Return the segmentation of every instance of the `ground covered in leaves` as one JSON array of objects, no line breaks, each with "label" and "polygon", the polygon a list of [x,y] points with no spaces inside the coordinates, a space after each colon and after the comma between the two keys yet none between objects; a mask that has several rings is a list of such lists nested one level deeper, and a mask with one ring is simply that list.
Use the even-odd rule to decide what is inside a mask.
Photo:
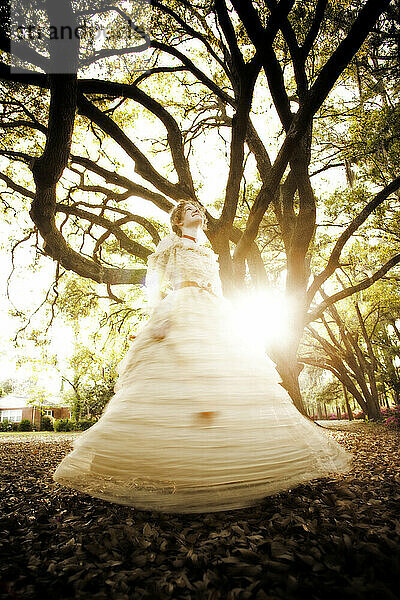
[{"label": "ground covered in leaves", "polygon": [[9,600],[30,599],[102,599],[107,600],[150,599],[226,599],[285,600],[306,598],[310,600],[385,600],[400,598],[400,436],[379,425],[360,424],[349,428],[334,426],[329,433],[356,456],[352,472],[340,478],[323,479],[265,499],[260,506],[236,511],[196,515],[171,515],[140,511],[89,497],[53,483],[52,476],[56,466],[71,448],[72,435],[52,434],[0,434],[0,598]]}]

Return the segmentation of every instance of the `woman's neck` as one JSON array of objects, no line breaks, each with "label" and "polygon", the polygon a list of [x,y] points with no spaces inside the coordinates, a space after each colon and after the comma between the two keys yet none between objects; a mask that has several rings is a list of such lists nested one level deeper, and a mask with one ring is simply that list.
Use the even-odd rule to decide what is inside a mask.
[{"label": "woman's neck", "polygon": [[197,226],[193,226],[195,227],[183,227],[181,228],[182,236],[183,237],[191,239],[195,241],[196,243],[198,240],[200,235],[201,227]]},{"label": "woman's neck", "polygon": [[197,239],[194,237],[184,234],[183,236],[182,234],[182,238],[189,239],[196,243],[197,243]]}]

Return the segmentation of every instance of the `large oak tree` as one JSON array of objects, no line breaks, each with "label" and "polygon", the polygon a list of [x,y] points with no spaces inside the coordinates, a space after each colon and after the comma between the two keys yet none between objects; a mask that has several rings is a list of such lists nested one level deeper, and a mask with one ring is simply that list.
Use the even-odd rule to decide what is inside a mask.
[{"label": "large oak tree", "polygon": [[[299,410],[304,410],[298,384],[297,350],[305,325],[320,317],[333,303],[371,285],[400,261],[400,254],[394,255],[371,276],[316,303],[316,293],[338,268],[344,246],[372,212],[400,187],[400,177],[396,177],[371,198],[339,237],[325,265],[319,272],[311,273],[310,262],[316,225],[316,200],[310,176],[310,167],[314,118],[377,24],[390,22],[390,0],[318,1],[308,3],[292,0],[220,0],[198,2],[152,0],[153,21],[150,36],[136,28],[137,46],[93,48],[79,46],[79,38],[71,39],[66,61],[62,45],[50,42],[47,55],[23,40],[11,41],[6,17],[2,26],[0,76],[3,83],[1,126],[4,131],[0,154],[8,163],[0,177],[10,189],[31,201],[30,214],[46,254],[63,268],[107,286],[111,298],[113,284],[142,284],[147,258],[160,238],[160,229],[152,220],[127,208],[125,202],[132,198],[142,198],[167,213],[180,199],[199,199],[193,172],[193,146],[198,135],[216,127],[230,132],[225,191],[217,218],[208,213],[208,239],[219,257],[223,286],[227,295],[245,284],[246,271],[256,286],[266,281],[266,268],[260,243],[260,228],[270,214],[276,220],[286,259],[286,291],[292,302],[290,342],[272,353],[285,385]],[[121,106],[139,107],[162,127],[161,145],[169,154],[169,168],[143,148],[140,131],[132,131],[117,115]],[[256,90],[272,100],[271,113],[278,116],[282,130],[279,150],[272,158],[262,127],[256,126],[252,108]],[[91,3],[47,0],[44,5],[50,25],[62,20],[76,27],[83,12],[90,19]],[[251,196],[245,198],[249,209],[244,216],[240,206],[247,154],[253,156],[258,172]],[[111,140],[132,167],[132,178],[121,174],[103,150],[104,140]],[[133,258],[134,267],[111,264],[105,248],[113,236],[126,254]],[[77,227],[82,237],[93,239],[91,255],[64,233],[70,223]],[[77,132],[87,123],[100,146],[97,160]],[[133,59],[142,40],[149,62],[146,72],[135,72]],[[133,23],[116,2],[114,29]],[[32,186],[26,175],[19,181],[17,165],[23,163],[32,171]],[[26,66],[25,74],[9,67],[11,54]],[[92,77],[96,64],[109,66],[104,76]],[[51,65],[64,63],[65,73],[51,73]],[[130,226],[140,227],[146,237],[133,235]],[[173,91],[159,93],[160,82]]]}]

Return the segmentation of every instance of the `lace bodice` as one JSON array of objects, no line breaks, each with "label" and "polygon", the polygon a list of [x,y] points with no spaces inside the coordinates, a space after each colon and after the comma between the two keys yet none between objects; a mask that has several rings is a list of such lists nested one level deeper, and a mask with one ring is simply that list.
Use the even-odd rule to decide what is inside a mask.
[{"label": "lace bodice", "polygon": [[179,237],[174,233],[163,238],[152,255],[148,259],[148,269],[146,279],[146,285],[148,292],[148,298],[151,305],[157,304],[165,293],[172,291],[176,286],[185,281],[195,282],[202,288],[206,288],[218,295],[222,296],[221,284],[219,276],[219,267],[216,254],[209,248],[197,244],[189,239]]}]

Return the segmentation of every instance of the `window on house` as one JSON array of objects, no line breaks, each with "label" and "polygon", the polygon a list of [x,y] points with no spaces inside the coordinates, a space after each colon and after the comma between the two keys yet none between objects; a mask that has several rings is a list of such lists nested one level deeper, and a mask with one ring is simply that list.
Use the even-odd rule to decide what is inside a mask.
[{"label": "window on house", "polygon": [[48,409],[44,410],[44,415],[47,416],[53,417],[54,415],[54,411],[51,409]]},{"label": "window on house", "polygon": [[0,417],[1,421],[7,420],[11,422],[20,422],[22,419],[22,409],[20,410],[16,409],[14,410],[1,410],[0,413]]}]

